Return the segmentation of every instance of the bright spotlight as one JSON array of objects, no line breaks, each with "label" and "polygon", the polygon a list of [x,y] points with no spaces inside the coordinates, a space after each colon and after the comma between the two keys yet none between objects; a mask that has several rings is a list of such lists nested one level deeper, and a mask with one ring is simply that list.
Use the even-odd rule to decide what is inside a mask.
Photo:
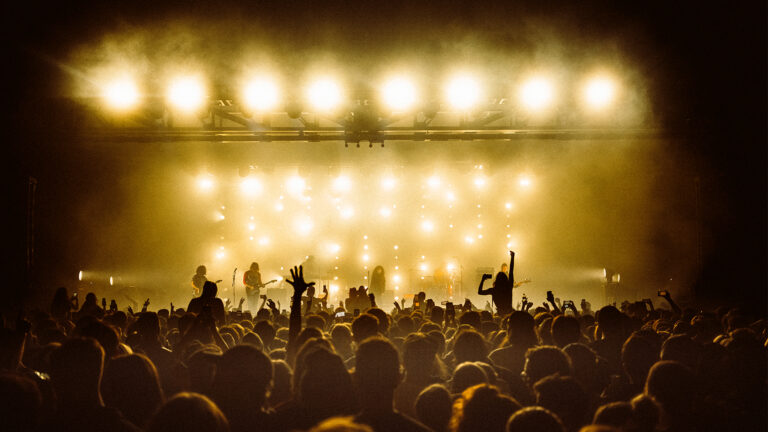
[{"label": "bright spotlight", "polygon": [[446,267],[447,271],[451,272],[455,269],[455,265],[452,263],[448,263]]},{"label": "bright spotlight", "polygon": [[110,275],[109,282],[110,286],[113,286],[114,284],[114,278],[111,276]]},{"label": "bright spotlight", "polygon": [[364,254],[362,257],[362,259],[364,262],[368,262],[370,258],[368,254]]},{"label": "bright spotlight", "polygon": [[532,181],[530,177],[526,176],[522,176],[518,179],[518,183],[521,187],[526,188],[530,188],[532,184]]},{"label": "bright spotlight", "polygon": [[616,85],[613,80],[603,77],[598,77],[590,80],[584,87],[584,96],[586,104],[593,109],[601,109],[610,105],[614,101],[616,90]]},{"label": "bright spotlight", "polygon": [[445,197],[447,201],[452,202],[456,200],[456,196],[455,195],[452,191],[449,191],[447,192]]},{"label": "bright spotlight", "polygon": [[479,189],[483,188],[486,184],[486,178],[481,176],[477,176],[479,177],[475,177],[474,182],[475,187]]},{"label": "bright spotlight", "polygon": [[282,212],[284,209],[284,205],[280,202],[279,202],[275,204],[275,211],[280,212]]},{"label": "bright spotlight", "polygon": [[394,110],[402,111],[410,108],[414,105],[417,96],[415,86],[410,80],[400,77],[391,79],[385,83],[382,89],[382,97],[387,106]]},{"label": "bright spotlight", "polygon": [[382,207],[379,212],[382,217],[386,218],[390,217],[392,212],[390,208],[386,207]]},{"label": "bright spotlight", "polygon": [[421,223],[422,230],[423,230],[426,232],[430,232],[434,231],[434,225],[431,221],[427,220],[426,220]]},{"label": "bright spotlight", "polygon": [[510,210],[512,209],[513,205],[511,202],[507,202],[506,204],[505,202],[505,209]]},{"label": "bright spotlight", "polygon": [[206,97],[204,85],[199,79],[192,77],[179,77],[172,81],[168,88],[166,96],[167,101],[176,109],[187,112],[192,112],[202,107],[205,101]]},{"label": "bright spotlight", "polygon": [[316,109],[322,111],[328,111],[337,107],[342,102],[342,94],[339,85],[334,81],[325,77],[314,82],[307,88],[307,96],[310,104]]},{"label": "bright spotlight", "polygon": [[475,240],[474,237],[467,235],[464,240],[465,240],[465,242],[469,244],[473,244]]},{"label": "bright spotlight", "polygon": [[440,177],[436,176],[432,176],[428,178],[427,183],[429,187],[434,188],[435,188],[441,185],[441,181]]},{"label": "bright spotlight", "polygon": [[299,176],[293,176],[288,178],[286,182],[286,188],[288,192],[295,195],[299,195],[303,193],[306,187],[306,183],[304,179]]},{"label": "bright spotlight", "polygon": [[421,265],[420,263],[419,269],[422,271],[427,271],[428,267],[426,263],[422,263]]},{"label": "bright spotlight", "polygon": [[478,82],[473,78],[465,76],[460,76],[452,79],[448,84],[446,88],[446,94],[448,102],[456,109],[464,110],[469,109],[476,105],[480,100],[480,87]]},{"label": "bright spotlight", "polygon": [[309,234],[312,230],[314,226],[312,221],[308,219],[301,219],[296,222],[295,227],[297,232],[303,235],[305,235]]},{"label": "bright spotlight", "polygon": [[241,189],[243,193],[250,196],[254,196],[258,194],[262,191],[262,186],[258,179],[252,178],[245,178],[241,183]]},{"label": "bright spotlight", "polygon": [[381,184],[382,188],[386,190],[393,190],[396,184],[396,180],[392,177],[386,177],[382,179],[382,183]]},{"label": "bright spotlight", "polygon": [[552,103],[554,96],[554,90],[551,82],[543,78],[534,78],[524,83],[520,90],[520,100],[525,107],[531,110],[540,110],[546,108]]},{"label": "bright spotlight", "polygon": [[401,276],[399,274],[395,274],[393,277],[393,281],[396,283],[400,283],[401,279]]},{"label": "bright spotlight", "polygon": [[335,294],[338,292],[339,288],[339,286],[335,284],[331,284],[330,287],[330,292],[331,294]]},{"label": "bright spotlight", "polygon": [[340,251],[341,247],[339,244],[332,243],[334,244],[328,244],[328,249],[332,254],[336,254]]},{"label": "bright spotlight", "polygon": [[350,219],[353,215],[354,217],[354,209],[351,207],[347,206],[340,210],[340,216],[344,219]]},{"label": "bright spotlight", "polygon": [[264,246],[268,245],[270,241],[269,237],[263,236],[258,241],[259,245]]},{"label": "bright spotlight", "polygon": [[243,96],[245,106],[251,110],[260,111],[266,111],[274,109],[277,106],[279,98],[277,85],[271,80],[264,78],[255,78],[246,85]]},{"label": "bright spotlight", "polygon": [[139,100],[139,91],[133,80],[126,78],[107,83],[102,90],[102,95],[109,107],[116,110],[127,110],[135,107]]},{"label": "bright spotlight", "polygon": [[224,250],[220,250],[215,253],[215,256],[217,260],[221,260],[225,258],[226,254]]},{"label": "bright spotlight", "polygon": [[207,192],[213,189],[215,185],[215,183],[212,177],[210,176],[202,176],[197,179],[197,184],[198,188],[200,191]]},{"label": "bright spotlight", "polygon": [[78,281],[82,281],[83,279],[83,272],[82,270],[78,272]]},{"label": "bright spotlight", "polygon": [[333,187],[334,191],[339,192],[347,192],[351,189],[352,183],[351,179],[348,177],[343,175],[334,179],[333,183]]}]

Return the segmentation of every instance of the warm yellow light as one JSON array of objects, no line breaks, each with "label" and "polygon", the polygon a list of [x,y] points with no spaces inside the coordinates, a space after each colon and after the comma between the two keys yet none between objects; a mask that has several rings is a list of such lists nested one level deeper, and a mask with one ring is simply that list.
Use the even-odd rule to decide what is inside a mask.
[{"label": "warm yellow light", "polygon": [[448,263],[446,267],[447,271],[451,272],[452,271],[455,269],[455,265],[452,263]]},{"label": "warm yellow light", "polygon": [[434,231],[434,225],[431,221],[427,220],[424,220],[421,225],[422,229],[426,232],[430,232]]},{"label": "warm yellow light", "polygon": [[286,188],[288,192],[295,195],[299,195],[303,193],[306,187],[306,182],[302,177],[298,176],[292,176],[287,179],[286,184]]},{"label": "warm yellow light", "polygon": [[436,188],[440,186],[441,182],[441,181],[440,177],[436,176],[432,176],[428,178],[427,183],[430,188]]},{"label": "warm yellow light", "polygon": [[474,243],[474,239],[473,237],[468,235],[469,236],[465,236],[465,242],[469,244],[470,244]]},{"label": "warm yellow light", "polygon": [[333,187],[334,191],[339,192],[348,192],[352,186],[352,182],[350,178],[346,176],[342,175],[334,179],[333,183]]},{"label": "warm yellow light", "polygon": [[78,272],[78,280],[81,281],[83,280],[83,272],[82,270]]},{"label": "warm yellow light", "polygon": [[390,217],[392,212],[390,208],[386,207],[382,207],[379,212],[382,217],[386,218]]},{"label": "warm yellow light", "polygon": [[308,235],[312,230],[314,226],[313,222],[310,219],[306,218],[304,219],[300,219],[296,221],[295,226],[297,232],[302,235]]},{"label": "warm yellow light", "polygon": [[199,190],[205,192],[209,191],[213,189],[215,185],[215,183],[212,177],[210,176],[202,176],[197,178],[197,185]]},{"label": "warm yellow light", "polygon": [[281,203],[279,202],[275,204],[275,210],[278,212],[282,212],[284,209],[284,205]]},{"label": "warm yellow light", "polygon": [[505,207],[507,210],[511,210],[512,208],[512,203],[508,202],[506,204],[505,202]]},{"label": "warm yellow light", "polygon": [[386,105],[393,110],[401,111],[406,110],[412,107],[416,101],[417,97],[416,89],[413,83],[408,79],[401,77],[397,77],[391,79],[385,83],[382,89],[382,97]]},{"label": "warm yellow light", "polygon": [[364,262],[368,262],[370,258],[368,254],[364,254],[362,257],[362,259]]},{"label": "warm yellow light", "polygon": [[399,283],[401,280],[401,276],[399,274],[395,274],[393,277],[393,281],[397,283]]},{"label": "warm yellow light", "polygon": [[[331,284],[330,287],[330,293],[333,294],[337,293],[339,289],[338,285],[334,284]],[[336,277],[335,279],[337,279]]]},{"label": "warm yellow light", "polygon": [[248,224],[248,229],[251,231],[255,230],[255,224],[251,223]]},{"label": "warm yellow light", "polygon": [[479,189],[483,188],[486,184],[486,178],[482,176],[477,176],[476,178],[475,176],[474,183],[475,187]]},{"label": "warm yellow light", "polygon": [[381,185],[384,190],[391,190],[395,187],[396,183],[396,180],[392,177],[386,177],[382,179]]},{"label": "warm yellow light", "polygon": [[192,112],[202,107],[206,98],[206,94],[205,87],[199,79],[194,77],[178,77],[173,80],[169,86],[167,91],[166,98],[169,103],[172,107],[185,112]]},{"label": "warm yellow light", "polygon": [[279,101],[278,87],[273,81],[262,77],[251,79],[245,87],[243,97],[245,106],[251,110],[260,111],[267,111],[276,108]]},{"label": "warm yellow light", "polygon": [[533,78],[522,85],[520,89],[520,101],[527,109],[534,110],[541,110],[550,106],[554,98],[554,88],[551,82],[544,78]]},{"label": "warm yellow light", "polygon": [[110,286],[113,286],[114,284],[114,280],[112,276],[110,276],[109,281]]},{"label": "warm yellow light", "polygon": [[343,208],[340,211],[340,216],[344,219],[348,219],[352,218],[353,215],[354,217],[354,210],[352,207],[348,206]]},{"label": "warm yellow light", "polygon": [[268,245],[270,242],[270,241],[269,237],[263,236],[258,241],[259,245],[264,246]]},{"label": "warm yellow light", "polygon": [[139,100],[139,91],[134,81],[129,78],[123,78],[121,79],[117,79],[106,84],[102,90],[102,95],[109,107],[116,110],[127,110],[136,106]]},{"label": "warm yellow light", "polygon": [[241,191],[246,195],[251,196],[255,196],[259,194],[262,190],[262,186],[261,182],[257,179],[253,178],[247,178],[241,181]]},{"label": "warm yellow light", "polygon": [[473,78],[466,76],[458,76],[450,80],[446,88],[446,93],[447,99],[451,106],[456,109],[465,110],[474,107],[480,100],[480,95],[481,91],[479,83]]},{"label": "warm yellow light", "polygon": [[615,98],[616,89],[616,85],[614,81],[606,77],[596,77],[587,82],[584,88],[584,100],[589,107],[597,110],[605,108],[611,104]]},{"label": "warm yellow light", "polygon": [[215,253],[215,256],[218,261],[219,260],[224,259],[226,255],[225,251],[221,250],[220,250]]},{"label": "warm yellow light", "polygon": [[521,176],[518,181],[519,185],[524,188],[528,188],[532,186],[532,181],[530,177],[526,176]]},{"label": "warm yellow light", "polygon": [[333,243],[328,246],[329,253],[330,251],[332,254],[336,254],[340,251],[341,247],[339,244]]},{"label": "warm yellow light", "polygon": [[420,263],[419,269],[422,271],[427,271],[428,267],[426,263],[422,263],[421,265]]},{"label": "warm yellow light", "polygon": [[342,101],[342,93],[338,83],[331,79],[327,78],[323,78],[311,83],[307,90],[307,98],[314,109],[321,111],[328,111],[337,107]]}]

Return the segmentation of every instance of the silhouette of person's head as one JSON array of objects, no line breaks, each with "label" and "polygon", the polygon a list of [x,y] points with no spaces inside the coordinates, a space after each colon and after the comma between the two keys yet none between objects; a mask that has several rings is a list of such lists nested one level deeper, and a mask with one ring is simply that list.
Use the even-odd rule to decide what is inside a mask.
[{"label": "silhouette of person's head", "polygon": [[566,432],[565,428],[557,415],[545,408],[537,406],[523,408],[512,414],[507,423],[506,432]]},{"label": "silhouette of person's head", "polygon": [[310,432],[373,432],[370,426],[354,422],[353,417],[333,417],[322,421],[307,431]]},{"label": "silhouette of person's head", "polygon": [[258,272],[259,270],[259,264],[256,262],[252,262],[250,266],[250,270],[253,271]]},{"label": "silhouette of person's head", "polygon": [[481,325],[482,321],[480,313],[476,311],[467,311],[462,314],[459,318],[459,324],[466,324],[472,326],[478,333],[481,329]]},{"label": "silhouette of person's head", "polygon": [[553,319],[551,326],[551,331],[553,340],[557,346],[561,348],[571,343],[579,342],[581,335],[580,323],[575,317],[563,315],[559,315]]},{"label": "silhouette of person's head", "polygon": [[678,362],[672,361],[659,361],[652,366],[648,374],[645,386],[645,394],[652,397],[658,402],[666,416],[668,423],[674,428],[680,427],[684,423],[688,421],[692,411],[692,405],[696,398],[696,382],[694,374],[689,368]]},{"label": "silhouette of person's head", "polygon": [[368,313],[364,313],[354,319],[351,326],[354,340],[359,344],[364,340],[370,337],[375,336],[378,332],[379,324],[378,320],[375,316]]},{"label": "silhouette of person's head", "polygon": [[479,384],[488,383],[489,379],[486,373],[478,363],[474,362],[465,362],[460,364],[455,368],[451,382],[451,391],[455,394],[459,394],[468,388]]},{"label": "silhouette of person's head", "polygon": [[503,432],[508,419],[513,413],[521,408],[520,404],[510,397],[501,394],[497,387],[486,384],[480,384],[464,390],[454,404],[450,426],[452,432],[468,432],[481,430]]},{"label": "silhouette of person's head", "polygon": [[[244,416],[247,411],[258,411],[264,405],[273,375],[272,362],[263,352],[251,345],[238,345],[224,352],[218,360],[216,371],[211,390],[212,399],[219,405],[228,417]],[[238,421],[234,418],[229,419],[233,422]],[[247,394],[247,399],[241,396]]]},{"label": "silhouette of person's head", "polygon": [[505,345],[511,345],[523,347],[530,347],[536,345],[538,342],[538,338],[535,331],[535,323],[534,319],[529,313],[521,311],[514,311],[509,317],[507,321],[508,322],[507,335],[505,339]]},{"label": "silhouette of person's head", "polygon": [[544,407],[557,414],[558,416],[569,431],[577,431],[587,421],[588,407],[588,399],[586,394],[576,380],[571,377],[567,376],[550,375],[542,379],[535,384],[533,388],[536,396],[537,405]]},{"label": "silhouette of person's head", "polygon": [[639,432],[651,432],[655,431],[659,421],[660,415],[659,407],[656,401],[652,398],[644,394],[639,394],[633,398],[630,402],[632,410],[632,417],[631,428],[627,428]]},{"label": "silhouette of person's head", "polygon": [[526,353],[526,359],[523,372],[523,375],[529,386],[533,386],[537,382],[543,378],[550,375],[557,374],[564,376],[571,375],[572,367],[569,359],[562,350],[553,346],[541,346],[528,349]]},{"label": "silhouette of person's head", "polygon": [[625,372],[633,384],[640,385],[644,384],[649,370],[653,364],[657,361],[659,356],[658,349],[648,337],[642,336],[636,333],[630,336],[624,343],[621,353],[622,364]]},{"label": "silhouette of person's head", "polygon": [[353,414],[356,407],[352,379],[345,367],[341,357],[327,349],[314,349],[305,356],[303,369],[298,389],[298,399],[313,422],[333,416],[340,415]]},{"label": "silhouette of person's head", "polygon": [[291,386],[292,378],[292,372],[290,367],[286,361],[282,360],[272,360],[273,366],[273,381],[272,390],[269,395],[269,406],[276,407],[292,398],[292,390]]},{"label": "silhouette of person's head", "polygon": [[473,330],[461,331],[455,340],[453,353],[457,364],[465,362],[483,361],[487,362],[488,349],[484,337],[478,332]]},{"label": "silhouette of person's head", "polygon": [[417,418],[420,422],[429,427],[436,432],[442,432],[446,431],[452,414],[452,399],[450,394],[446,388],[440,384],[433,384],[422,390],[416,398],[414,406]]},{"label": "silhouette of person's head", "polygon": [[330,333],[332,342],[334,346],[336,351],[343,354],[351,350],[352,338],[352,332],[347,324],[335,324],[332,328]]},{"label": "silhouette of person's head", "polygon": [[665,360],[677,361],[692,369],[697,367],[700,350],[700,346],[692,339],[689,336],[680,334],[671,336],[664,341],[661,348],[660,359]]},{"label": "silhouette of person's head", "polygon": [[202,294],[201,297],[208,298],[212,298],[216,297],[218,290],[217,286],[214,282],[210,281],[206,281],[203,286]]},{"label": "silhouette of person's head", "polygon": [[593,424],[610,426],[624,429],[632,419],[632,405],[628,402],[620,401],[618,402],[614,402],[603,405],[596,410],[593,420]]},{"label": "silhouette of person's head", "polygon": [[374,405],[380,406],[388,402],[390,410],[394,390],[399,384],[402,378],[399,355],[397,350],[391,342],[381,337],[373,337],[362,342],[358,347],[356,353],[356,363],[354,375],[354,380],[358,388],[363,408],[370,408]]},{"label": "silhouette of person's head", "polygon": [[230,432],[229,423],[223,413],[210,399],[203,395],[194,393],[182,393],[177,394],[170,399],[154,414],[147,428],[147,432],[174,432],[178,431],[193,432]]},{"label": "silhouette of person's head", "polygon": [[437,346],[432,340],[422,333],[412,333],[405,338],[402,351],[403,355],[403,363],[406,373],[406,379],[425,378],[432,376],[437,375]]},{"label": "silhouette of person's head", "polygon": [[609,338],[620,337],[623,331],[623,315],[615,306],[605,306],[596,313],[596,321],[600,330]]},{"label": "silhouette of person's head", "polygon": [[199,265],[196,269],[196,275],[205,276],[207,272],[207,270],[205,266],[203,265]]},{"label": "silhouette of person's head", "polygon": [[104,350],[96,340],[89,338],[72,338],[64,343],[51,354],[51,381],[59,400],[62,404],[61,408],[66,410],[70,407],[85,408],[94,407],[101,404],[100,387],[104,361]]},{"label": "silhouette of person's head", "polygon": [[150,415],[160,407],[164,399],[157,371],[153,363],[145,356],[141,354],[132,354],[114,358],[106,366],[101,386],[103,398],[106,405],[116,408],[132,423],[143,428],[149,419]]},{"label": "silhouette of person's head", "polygon": [[12,373],[2,372],[0,376],[0,415],[3,430],[10,432],[24,432],[37,430],[42,413],[42,396],[35,382],[28,378]]}]

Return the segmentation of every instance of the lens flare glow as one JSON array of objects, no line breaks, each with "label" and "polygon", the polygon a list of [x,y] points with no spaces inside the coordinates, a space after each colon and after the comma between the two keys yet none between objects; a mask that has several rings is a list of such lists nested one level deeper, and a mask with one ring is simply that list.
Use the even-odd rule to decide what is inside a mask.
[{"label": "lens flare glow", "polygon": [[262,189],[262,184],[258,179],[252,178],[247,178],[241,181],[241,191],[246,195],[251,196],[255,196],[261,193]]},{"label": "lens flare glow", "polygon": [[211,191],[215,187],[215,183],[214,179],[210,176],[200,176],[197,180],[197,186],[200,191],[206,192]]},{"label": "lens flare glow", "polygon": [[305,218],[300,218],[295,223],[295,228],[298,233],[302,235],[306,235],[310,234],[314,227],[312,220]]},{"label": "lens flare glow", "polygon": [[256,111],[268,111],[276,108],[279,101],[278,87],[273,81],[263,77],[251,79],[245,87],[243,93],[243,100],[246,107]]},{"label": "lens flare glow", "polygon": [[350,191],[352,186],[352,182],[350,178],[346,176],[342,175],[334,179],[333,184],[333,190],[337,192],[346,192]]},{"label": "lens flare glow", "polygon": [[118,110],[127,110],[135,107],[140,99],[138,87],[132,79],[128,78],[122,78],[107,83],[102,90],[102,95],[108,106],[113,109]]},{"label": "lens flare glow", "polygon": [[78,281],[82,281],[83,279],[83,272],[82,270],[78,272]]},{"label": "lens flare glow", "polygon": [[426,220],[422,222],[421,227],[423,231],[428,232],[433,232],[434,230],[434,226],[433,222],[429,221],[430,220]]},{"label": "lens flare glow", "polygon": [[473,182],[476,188],[481,189],[486,185],[487,181],[485,177],[481,176],[476,176]]},{"label": "lens flare glow", "polygon": [[432,176],[428,178],[427,183],[430,188],[436,188],[440,186],[441,182],[441,181],[440,177],[436,176]]},{"label": "lens flare glow", "polygon": [[349,219],[353,217],[354,215],[354,210],[355,209],[350,206],[345,206],[347,207],[343,207],[340,211],[340,216],[344,219]]},{"label": "lens flare glow", "polygon": [[201,108],[205,102],[206,96],[206,91],[204,86],[199,78],[187,76],[188,77],[178,77],[172,80],[167,90],[166,97],[169,104],[174,108],[184,112],[191,112]]},{"label": "lens flare glow", "polygon": [[532,179],[528,176],[522,176],[518,179],[518,183],[521,187],[526,189],[531,187],[532,185]]},{"label": "lens flare glow", "polygon": [[605,77],[596,77],[587,82],[584,88],[584,100],[588,107],[598,110],[606,108],[614,101],[616,92],[616,84],[612,79]]},{"label": "lens flare glow", "polygon": [[287,179],[285,186],[288,192],[294,195],[301,195],[306,188],[306,182],[302,177],[298,176],[292,176]]},{"label": "lens flare glow", "polygon": [[551,82],[544,78],[533,78],[523,84],[520,90],[520,100],[525,108],[536,111],[544,109],[551,105],[554,99],[554,88]]},{"label": "lens flare glow", "polygon": [[413,83],[405,77],[395,77],[386,82],[382,88],[382,97],[386,105],[393,110],[401,111],[409,109],[415,104],[417,97],[416,89]]},{"label": "lens flare glow", "polygon": [[329,111],[339,106],[342,100],[342,93],[339,84],[334,80],[327,78],[322,78],[311,83],[307,90],[307,97],[309,102],[312,107],[320,111]]},{"label": "lens flare glow", "polygon": [[396,185],[396,181],[394,177],[384,177],[382,180],[381,185],[382,189],[386,190],[390,190],[394,189]]},{"label": "lens flare glow", "polygon": [[468,76],[459,76],[451,79],[446,87],[446,96],[449,103],[454,109],[464,110],[472,108],[479,103],[480,99],[481,91],[479,83],[473,78]]},{"label": "lens flare glow", "polygon": [[387,218],[391,216],[392,212],[392,211],[390,208],[386,207],[382,207],[379,211],[380,214],[383,218]]}]

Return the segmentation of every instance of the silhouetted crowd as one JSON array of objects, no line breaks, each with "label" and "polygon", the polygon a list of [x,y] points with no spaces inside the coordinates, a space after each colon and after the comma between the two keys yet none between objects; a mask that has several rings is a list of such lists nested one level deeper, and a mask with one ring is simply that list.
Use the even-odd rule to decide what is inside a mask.
[{"label": "silhouetted crowd", "polygon": [[254,314],[230,306],[217,297],[217,285],[207,281],[201,296],[192,300],[187,308],[150,310],[148,300],[141,311],[125,310],[89,294],[81,306],[60,287],[49,309],[4,317],[0,343],[0,431],[294,431],[444,431],[536,432],[766,431],[766,358],[767,320],[735,308],[722,307],[712,311],[681,308],[667,295],[668,309],[654,309],[650,301],[605,306],[593,313],[587,306],[560,305],[550,296],[546,305],[535,307],[526,301],[506,316],[475,308],[471,303],[439,306],[421,294],[386,309],[376,305],[376,295],[352,288],[348,301],[330,305],[327,290],[316,298],[314,285],[304,280],[301,268],[293,268],[288,282],[293,288],[291,309],[283,311],[270,299]]}]

